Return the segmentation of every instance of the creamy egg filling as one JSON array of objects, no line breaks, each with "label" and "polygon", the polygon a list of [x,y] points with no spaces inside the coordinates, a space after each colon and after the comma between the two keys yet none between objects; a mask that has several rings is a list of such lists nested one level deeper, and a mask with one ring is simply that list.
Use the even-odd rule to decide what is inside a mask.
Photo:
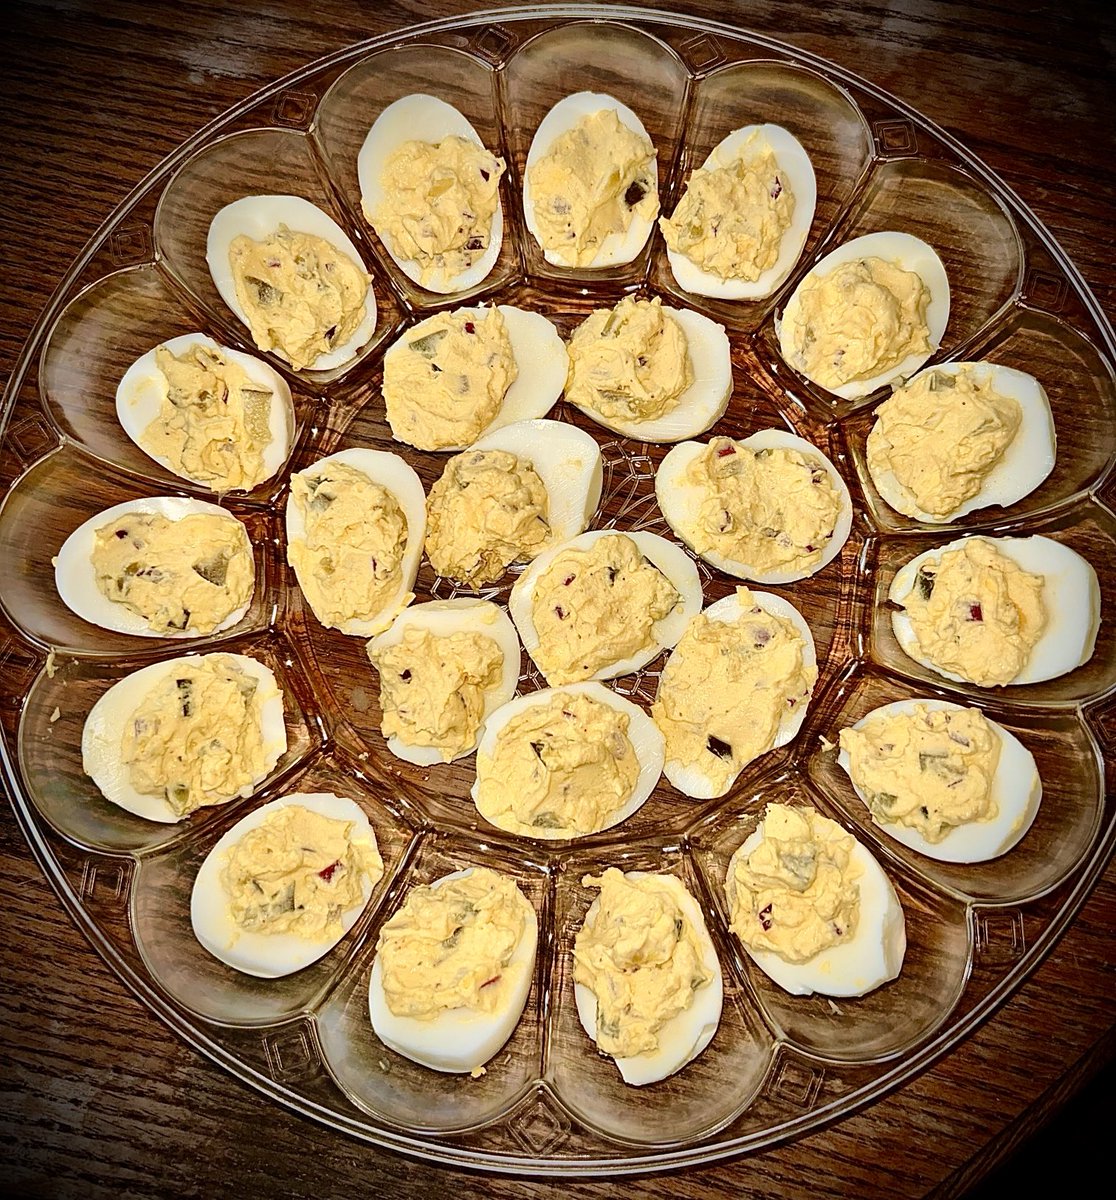
[{"label": "creamy egg filling", "polygon": [[317,358],[347,343],[366,316],[365,300],[370,278],[361,266],[320,236],[293,231],[281,223],[274,234],[260,242],[241,233],[229,245],[229,260],[236,296],[247,318],[254,341],[261,351],[279,350],[296,370],[313,365]]},{"label": "creamy egg filling", "polygon": [[931,294],[918,274],[877,256],[841,263],[825,276],[808,276],[799,288],[797,307],[789,306],[783,320],[783,337],[792,365],[821,386],[832,389],[858,379],[868,379],[895,366],[911,355],[932,350],[926,316]]},{"label": "creamy egg filling", "polygon": [[499,204],[499,181],[505,170],[505,162],[472,140],[452,134],[435,143],[417,140],[404,141],[385,159],[380,180],[383,198],[374,212],[362,203],[365,215],[396,257],[418,263],[421,283],[446,282],[465,271],[481,258],[490,245],[493,219]]},{"label": "creamy egg filling", "polygon": [[968,538],[959,548],[944,552],[937,561],[919,568],[909,592],[897,598],[907,615],[921,654],[934,666],[980,686],[1006,685],[1022,671],[1047,625],[1047,613],[1043,598],[1044,576],[1024,572],[1017,563],[985,538]]},{"label": "creamy egg filling", "polygon": [[125,723],[120,755],[131,786],[139,793],[164,798],[179,818],[201,807],[225,803],[264,775],[265,765],[262,713],[264,698],[260,695],[258,679],[244,670],[230,655],[213,654],[179,663],[175,671],[148,692]]},{"label": "creamy egg filling", "polygon": [[251,379],[241,365],[205,345],[194,344],[177,356],[162,345],[155,352],[156,366],[166,380],[167,389],[158,414],[143,430],[139,443],[150,454],[166,461],[178,473],[221,492],[236,488],[249,490],[265,477],[263,452],[271,441],[270,408],[275,399],[271,390]]},{"label": "creamy egg filling", "polygon": [[990,378],[979,379],[970,366],[953,373],[929,371],[898,389],[880,406],[866,445],[869,470],[875,480],[889,472],[923,512],[945,518],[977,494],[1022,426],[1022,409],[1017,400],[997,393]]},{"label": "creamy egg filling", "polygon": [[902,824],[915,830],[928,842],[939,843],[958,825],[991,820],[999,814],[992,789],[1002,740],[979,709],[945,710],[916,705],[911,712],[877,715],[860,727],[840,731],[840,747],[848,753],[852,780],[864,796],[874,817],[882,824]]},{"label": "creamy egg filling", "polygon": [[532,596],[532,617],[539,643],[532,655],[550,685],[587,680],[598,671],[654,645],[653,625],[668,615],[680,601],[680,594],[657,567],[644,558],[634,540],[618,533],[597,538],[587,548],[570,548],[559,552],[537,579]]},{"label": "creamy egg filling", "polygon": [[701,269],[725,280],[755,281],[777,263],[784,234],[791,224],[796,199],[769,146],[758,141],[755,133],[741,148],[740,155],[730,165],[694,170],[672,217],[659,217],[659,224],[669,249],[683,255]]},{"label": "creamy egg filling", "polygon": [[334,628],[353,620],[370,620],[382,611],[400,587],[407,534],[407,519],[394,495],[360,471],[343,463],[332,463],[312,474],[297,473],[291,476],[291,496],[304,525],[302,536],[289,541],[287,557],[297,573],[299,585],[320,622]]},{"label": "creamy egg filling", "polygon": [[626,875],[611,866],[600,876],[585,875],[582,885],[600,889],[597,910],[588,914],[574,941],[574,981],[590,989],[597,1000],[596,1039],[600,1051],[618,1058],[654,1053],[660,1046],[660,1034],[669,1021],[691,1006],[695,992],[714,978],[706,964],[698,934],[671,887],[671,877]]},{"label": "creamy egg filling", "polygon": [[237,931],[261,934],[293,934],[311,940],[339,939],[343,931],[341,916],[363,900],[362,881],[366,876],[373,887],[383,875],[383,862],[374,841],[353,838],[353,821],[338,820],[294,803],[272,810],[261,824],[247,832],[226,852],[219,876]]},{"label": "creamy egg filling", "polygon": [[632,798],[639,775],[639,762],[628,734],[629,716],[586,695],[558,693],[544,703],[526,707],[506,723],[497,736],[490,755],[478,754],[476,806],[484,817],[499,828],[536,837],[565,838],[597,832]]},{"label": "creamy egg filling", "polygon": [[856,842],[836,823],[810,808],[768,803],[762,823],[763,839],[750,854],[735,856],[725,885],[732,930],[753,950],[768,951],[791,963],[803,963],[831,947],[852,939],[860,916],[859,867],[850,859]]},{"label": "creamy egg filling", "polygon": [[791,620],[762,611],[746,587],[737,587],[736,592],[743,615],[740,620],[723,621],[699,614],[690,623],[663,670],[651,715],[664,736],[666,760],[694,767],[723,794],[744,766],[773,747],[783,721],[807,703],[818,674],[815,666],[806,664],[804,639]]},{"label": "creamy egg filling", "polygon": [[254,585],[254,562],[246,531],[237,520],[212,513],[193,513],[174,521],[158,513],[125,513],[95,530],[91,561],[98,589],[108,600],[119,603],[146,621],[154,632],[163,634],[192,630],[202,635],[210,632],[251,599]]},{"label": "creamy egg filling", "polygon": [[751,448],[724,436],[715,438],[688,464],[684,481],[702,492],[696,522],[690,532],[693,548],[700,554],[712,553],[746,565],[757,573],[807,570],[821,560],[840,515],[842,498],[820,457],[787,447]]},{"label": "creamy egg filling", "polygon": [[581,118],[573,127],[560,134],[527,171],[539,243],[568,266],[589,266],[610,234],[626,234],[635,214],[651,222],[658,212],[656,153],[649,139],[623,125],[614,109],[603,109]]},{"label": "creamy egg filling", "polygon": [[385,356],[383,387],[387,418],[396,438],[421,449],[436,450],[469,444],[493,421],[518,371],[504,317],[497,307],[479,311],[447,312],[431,317],[407,334],[401,346]]},{"label": "creamy egg filling", "polygon": [[511,563],[533,559],[546,545],[550,537],[548,491],[530,462],[504,450],[470,450],[451,459],[428,495],[425,551],[436,573],[475,589],[501,578]]},{"label": "creamy egg filling", "polygon": [[568,346],[569,366],[565,392],[566,400],[614,420],[640,421],[657,419],[676,408],[681,396],[693,384],[694,376],[686,335],[680,324],[662,308],[660,299],[641,300],[628,296],[611,309],[596,309],[574,332]]},{"label": "creamy egg filling", "polygon": [[434,747],[441,750],[446,761],[474,745],[485,714],[486,695],[501,682],[504,656],[495,639],[475,632],[461,631],[437,637],[427,629],[406,628],[401,641],[376,652],[369,649],[369,658],[380,674],[381,730],[385,738],[396,737],[406,745]]},{"label": "creamy egg filling", "polygon": [[510,983],[508,968],[525,932],[526,917],[523,897],[512,879],[488,868],[474,868],[471,873],[434,886],[422,885],[411,889],[402,907],[382,926],[377,945],[385,1000],[394,1015],[429,1021],[447,1011],[462,1008],[490,1014],[505,1006]]}]

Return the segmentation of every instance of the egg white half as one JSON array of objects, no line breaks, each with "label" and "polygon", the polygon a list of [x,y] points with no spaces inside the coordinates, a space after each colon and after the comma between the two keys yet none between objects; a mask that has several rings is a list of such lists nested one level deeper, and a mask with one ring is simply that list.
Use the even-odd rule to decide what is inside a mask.
[{"label": "egg white half", "polygon": [[[732,576],[764,584],[779,585],[811,576],[827,566],[840,552],[850,534],[853,511],[851,497],[846,484],[832,463],[816,446],[787,431],[775,428],[762,430],[738,440],[738,444],[754,450],[782,448],[797,451],[814,459],[824,468],[839,497],[839,510],[832,537],[828,541],[819,561],[805,570],[758,571],[746,563],[726,557],[712,549],[699,555],[711,565]],[[688,467],[706,448],[707,443],[687,441],[672,448],[663,459],[656,473],[656,497],[664,517],[674,533],[697,553],[694,532],[704,491],[686,479]]]},{"label": "egg white half", "polygon": [[233,919],[221,877],[224,856],[249,832],[263,824],[272,812],[295,804],[335,820],[353,822],[351,840],[369,842],[376,848],[376,836],[363,810],[353,800],[330,793],[294,793],[264,804],[237,822],[219,839],[199,868],[191,894],[191,923],[195,937],[210,954],[240,972],[260,978],[279,978],[303,969],[329,952],[352,928],[368,903],[375,883],[365,873],[361,880],[361,901],[340,914],[341,933],[326,940],[312,940],[293,933],[261,933],[241,929]]},{"label": "egg white half", "polygon": [[[420,92],[401,97],[384,108],[372,125],[357,155],[357,173],[365,215],[373,213],[383,204],[384,194],[382,179],[384,167],[391,154],[401,145],[412,140],[436,144],[451,136],[457,136],[483,147],[483,141],[467,118],[455,107],[432,95]],[[442,294],[464,291],[480,284],[489,275],[499,256],[503,237],[502,205],[497,193],[497,206],[492,219],[489,246],[481,257],[469,268],[452,276],[421,281],[422,267],[416,260],[398,257],[382,236],[381,241],[390,256],[409,279],[430,291]]]},{"label": "egg white half", "polygon": [[[346,620],[340,628],[342,633],[357,636],[372,636],[387,628],[398,613],[410,603],[424,543],[426,518],[425,493],[419,476],[402,458],[394,453],[363,448],[350,448],[319,460],[297,474],[314,478],[329,464],[340,463],[363,473],[373,482],[383,487],[395,497],[406,519],[406,543],[400,567],[400,581],[395,591],[372,618]],[[305,538],[305,523],[301,513],[289,493],[285,512],[287,544]]]},{"label": "egg white half", "polygon": [[774,324],[781,354],[788,364],[794,366],[790,350],[782,331],[787,320],[797,312],[801,290],[808,282],[827,275],[842,264],[870,257],[883,259],[919,275],[930,295],[925,316],[930,350],[909,354],[897,364],[868,378],[852,380],[832,390],[832,394],[844,399],[853,399],[868,395],[888,383],[906,378],[919,369],[939,347],[947,326],[950,308],[950,288],[945,268],[936,252],[927,243],[912,235],[890,230],[861,236],[843,244],[824,256],[800,281],[788,301],[781,318],[776,317]]},{"label": "egg white half", "polygon": [[290,390],[285,380],[264,361],[223,345],[202,333],[192,333],[173,338],[161,343],[136,359],[126,371],[116,390],[115,404],[118,420],[128,437],[157,463],[181,477],[208,486],[205,480],[199,481],[179,469],[164,456],[153,455],[140,441],[148,427],[159,415],[169,390],[166,377],[156,364],[156,350],[165,347],[172,355],[181,356],[194,346],[200,345],[239,365],[251,381],[273,393],[268,415],[270,439],[262,452],[264,475],[260,482],[272,477],[286,461],[294,434],[295,414]]},{"label": "egg white half", "polygon": [[[723,795],[731,788],[740,771],[721,786],[704,773],[697,764],[685,764],[679,760],[667,758],[662,771],[672,785],[686,795],[699,799],[708,799]],[[797,608],[787,600],[771,593],[752,592],[754,603],[765,612],[791,622],[803,641],[802,656],[804,665],[816,670],[816,646],[807,622]],[[729,624],[744,623],[749,613],[735,592],[706,607],[703,614],[712,620]],[[809,705],[809,700],[781,716],[772,749],[785,745],[795,737],[804,722]],[[666,672],[666,665],[657,689],[661,691]],[[667,661],[667,667],[678,650],[677,646]]]},{"label": "egg white half", "polygon": [[[992,783],[992,796],[998,812],[992,819],[968,822],[954,827],[941,842],[930,842],[916,829],[901,823],[885,823],[869,808],[869,813],[874,823],[895,840],[933,859],[955,863],[983,862],[1006,853],[1024,837],[1035,819],[1042,796],[1042,787],[1033,756],[1016,737],[990,718],[989,723],[1000,742],[1000,752]],[[932,699],[910,699],[884,705],[868,713],[851,727],[860,730],[875,718],[910,713],[920,706],[930,710],[963,711],[964,705]],[[854,790],[868,808],[868,797],[850,773],[850,755],[842,748],[838,755],[838,763],[849,777]]]},{"label": "egg white half", "polygon": [[[719,962],[700,907],[683,883],[674,876],[663,875],[681,910],[693,926],[702,950],[702,963],[712,974],[712,979],[694,993],[691,1005],[671,1018],[658,1033],[659,1047],[653,1052],[614,1059],[624,1081],[632,1086],[644,1086],[672,1075],[692,1061],[708,1046],[718,1028],[723,1004],[723,982]],[[597,1041],[597,997],[585,984],[574,983],[575,1003],[580,1022],[592,1041]],[[600,907],[599,897],[591,906],[585,918],[586,923],[595,917]],[[628,878],[639,879],[647,872],[628,872]]]},{"label": "egg white half", "polygon": [[[250,330],[250,323],[237,295],[229,257],[231,243],[242,234],[260,243],[275,234],[282,223],[295,232],[319,237],[347,256],[367,275],[367,269],[361,255],[352,241],[331,216],[303,197],[291,195],[249,195],[234,201],[220,209],[212,219],[207,236],[206,259],[212,279],[222,299],[242,323]],[[331,370],[352,361],[374,333],[377,321],[377,308],[372,285],[370,280],[364,302],[366,315],[349,339],[318,357],[305,369],[309,371]],[[285,359],[283,352],[277,349],[272,352]]]},{"label": "egg white half", "polygon": [[[1069,672],[1088,661],[1093,652],[1100,623],[1100,590],[1096,572],[1089,562],[1068,546],[1039,534],[1021,538],[1000,537],[984,538],[1017,563],[1022,570],[1044,576],[1042,598],[1046,613],[1046,626],[1023,668],[1006,686],[1041,682]],[[944,552],[962,547],[964,537],[915,556],[898,571],[889,589],[888,598],[899,605],[911,590],[920,567],[937,561]],[[923,656],[906,611],[891,612],[892,628],[903,651],[916,662],[955,682],[969,682],[960,675],[939,668]]]},{"label": "egg white half", "polygon": [[745,156],[744,152],[750,139],[755,135],[756,143],[750,152],[762,151],[764,144],[771,149],[780,171],[789,186],[795,201],[792,218],[780,241],[777,261],[754,280],[723,278],[698,266],[686,256],[667,247],[667,255],[672,274],[681,288],[693,294],[728,299],[759,299],[771,295],[788,276],[797,262],[810,230],[816,206],[816,178],[809,155],[797,138],[783,127],[774,124],[747,125],[730,133],[709,153],[701,168],[708,171],[729,167]]},{"label": "egg white half", "polygon": [[700,579],[694,562],[682,549],[666,539],[650,532],[613,529],[592,530],[545,550],[526,567],[513,587],[509,597],[508,608],[525,648],[534,662],[540,641],[533,617],[533,600],[538,581],[559,553],[570,548],[586,550],[600,537],[620,535],[630,538],[645,558],[662,573],[680,594],[681,599],[670,612],[651,627],[652,644],[637,653],[600,669],[591,678],[596,680],[609,679],[636,671],[651,661],[665,648],[673,647],[682,635],[691,617],[700,611],[703,597]]},{"label": "egg white half", "polygon": [[[112,506],[85,521],[68,536],[54,559],[55,585],[61,600],[80,618],[107,629],[136,636],[173,639],[196,638],[202,635],[191,628],[162,633],[152,629],[146,620],[123,603],[111,600],[98,588],[91,558],[95,548],[95,534],[99,528],[128,513],[156,514],[175,522],[189,515],[211,515],[244,528],[235,516],[217,505],[191,498],[163,496],[140,498]],[[236,625],[246,614],[251,603],[251,598],[220,622],[208,636],[212,636]]]},{"label": "egg white half", "polygon": [[[955,521],[976,509],[991,505],[1011,506],[1037,488],[1052,471],[1056,456],[1056,433],[1049,401],[1045,390],[1035,377],[1025,372],[997,364],[982,361],[944,363],[927,370],[954,377],[967,368],[972,368],[974,378],[981,384],[988,382],[997,393],[1018,401],[1022,411],[1021,425],[999,460],[985,478],[979,491],[946,516],[929,514],[920,508],[912,493],[899,482],[891,470],[878,473],[869,470],[873,483],[883,499],[898,512],[928,523],[942,524]],[[925,372],[919,372],[907,382],[916,382]]]},{"label": "egg white half", "polygon": [[[482,721],[513,697],[518,680],[521,656],[519,640],[511,620],[499,606],[487,600],[459,597],[413,605],[400,612],[390,627],[369,642],[368,648],[370,655],[400,643],[408,629],[428,630],[435,637],[448,637],[455,633],[475,633],[494,639],[503,654],[502,673],[498,685],[485,693]],[[396,734],[387,739],[388,749],[399,758],[419,766],[427,766],[464,757],[475,751],[480,732],[478,728],[478,737],[468,746],[448,759],[440,748],[403,742]]]},{"label": "egg white half", "polygon": [[[125,728],[146,696],[166,678],[174,675],[184,663],[197,663],[204,657],[185,656],[155,663],[127,675],[107,690],[93,706],[83,726],[82,741],[82,767],[107,800],[126,810],[151,821],[173,824],[186,819],[176,813],[164,797],[138,792],[131,784],[128,770],[120,760]],[[246,655],[221,653],[218,657],[234,660],[239,667],[257,679],[260,702],[264,766],[262,773],[237,795],[244,797],[251,795],[259,783],[270,774],[288,747],[283,712],[283,696],[271,668]]]},{"label": "egg white half", "polygon": [[[530,171],[538,159],[546,156],[556,139],[583,119],[605,109],[614,109],[621,124],[651,143],[650,138],[640,118],[628,107],[609,95],[584,91],[566,96],[552,107],[540,123],[529,148],[523,179],[523,210],[526,227],[542,248],[529,178]],[[653,231],[655,222],[633,213],[627,233],[610,233],[602,241],[591,262],[578,270],[592,270],[628,263],[639,255]],[[543,248],[545,260],[554,265],[568,267],[574,266],[556,251]]]},{"label": "egg white half", "polygon": [[[385,1045],[409,1059],[431,1069],[447,1073],[470,1073],[491,1059],[511,1037],[523,1013],[533,977],[538,935],[538,923],[533,904],[519,891],[525,918],[523,934],[505,970],[510,979],[506,1004],[501,1010],[487,1014],[463,1007],[443,1011],[429,1020],[395,1015],[388,1005],[383,986],[383,973],[379,954],[374,960],[369,981],[369,1015],[374,1032]],[[472,875],[474,867],[449,873],[431,884],[434,889],[453,879]]]}]

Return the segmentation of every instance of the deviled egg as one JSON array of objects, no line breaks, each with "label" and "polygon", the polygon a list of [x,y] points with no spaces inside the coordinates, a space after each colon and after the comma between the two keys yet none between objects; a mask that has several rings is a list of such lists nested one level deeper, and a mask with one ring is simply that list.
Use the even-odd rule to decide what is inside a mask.
[{"label": "deviled egg", "polygon": [[1053,539],[1035,534],[1029,537],[975,537],[959,539],[915,556],[896,573],[888,592],[893,630],[901,648],[917,662],[948,679],[984,687],[1041,682],[1071,671],[1090,660],[1100,623],[1100,590],[1095,570],[1078,552]]},{"label": "deviled egg", "polygon": [[965,863],[982,862],[1006,853],[1023,838],[1036,817],[1043,790],[1033,756],[1014,735],[976,709],[934,699],[911,699],[880,706],[840,733],[838,761],[876,824],[897,841],[929,857],[946,862]]},{"label": "deviled egg", "polygon": [[901,386],[876,410],[875,423],[866,441],[866,459],[870,476],[882,498],[898,512],[925,522],[942,523],[959,519],[975,509],[991,505],[1010,506],[1038,487],[1053,469],[1056,453],[1056,435],[1049,400],[1042,385],[1029,373],[984,361],[945,363],[918,373]]},{"label": "deviled egg", "polygon": [[909,377],[938,349],[948,322],[950,303],[949,279],[935,250],[919,238],[902,232],[884,231],[857,237],[825,255],[800,281],[774,325],[782,356],[792,368],[838,397],[849,400],[865,396],[888,383]]},{"label": "deviled egg", "polygon": [[830,460],[808,441],[781,429],[765,429],[739,440],[719,436],[706,443],[685,441],[668,452],[657,470],[655,484],[658,504],[673,532],[709,564],[733,576],[767,584],[785,584],[817,573],[837,556],[850,534],[853,508],[848,488]]},{"label": "deviled egg", "polygon": [[434,96],[420,92],[401,97],[383,109],[371,127],[356,158],[362,210],[398,267],[414,282],[434,292],[446,294],[464,291],[482,284],[498,259],[503,237],[503,217],[498,186],[506,163],[486,149],[473,126],[457,108]]},{"label": "deviled egg", "polygon": [[200,866],[191,893],[191,924],[197,940],[210,954],[242,973],[262,978],[278,978],[303,969],[330,951],[357,922],[384,870],[375,835],[364,811],[353,800],[330,793],[294,793],[269,802],[240,819],[218,841]]},{"label": "deviled egg", "polygon": [[426,553],[436,573],[473,589],[500,579],[513,562],[531,560],[548,546],[583,533],[599,504],[603,478],[602,457],[597,443],[589,434],[567,423],[540,419],[517,422],[483,435],[465,451],[451,459],[427,499]]},{"label": "deviled egg", "polygon": [[483,1067],[512,1036],[525,1007],[533,975],[538,936],[537,918],[533,906],[511,877],[484,867],[468,867],[411,889],[402,906],[381,928],[369,983],[369,1016],[374,1033],[387,1047],[426,1067],[448,1073],[483,1074]]},{"label": "deviled egg", "polygon": [[261,360],[222,345],[202,333],[192,333],[169,339],[141,355],[126,371],[116,390],[115,404],[118,420],[128,437],[155,461],[178,476],[218,492],[249,491],[274,475],[288,458],[294,431],[295,415],[289,386],[276,371]]},{"label": "deviled egg", "polygon": [[82,766],[107,800],[145,819],[165,823],[176,823],[198,808],[249,796],[274,768],[287,748],[282,693],[270,668],[246,654],[213,653],[161,661],[131,673],[109,688],[92,707],[82,731]]},{"label": "deviled egg", "polygon": [[544,417],[560,396],[566,378],[566,350],[554,325],[541,314],[505,305],[495,307],[463,308],[435,314],[404,333],[384,355],[383,392],[388,423],[395,439],[424,450],[462,450],[483,434],[518,421]]},{"label": "deviled egg", "polygon": [[487,600],[455,598],[410,606],[399,613],[389,628],[368,642],[368,657],[380,675],[381,729],[391,753],[421,767],[455,760],[475,751],[484,720],[513,696],[520,673],[520,644],[513,624],[501,607]]},{"label": "deviled egg", "polygon": [[793,995],[861,996],[898,976],[906,952],[905,916],[892,884],[871,853],[836,823],[811,808],[769,803],[760,824],[731,857],[724,885],[731,927],[751,959],[778,985]]},{"label": "deviled egg", "polygon": [[702,800],[726,794],[744,767],[761,755],[792,740],[802,725],[817,676],[815,645],[807,623],[795,606],[780,596],[738,587],[734,593],[714,603],[692,619],[668,658],[659,679],[652,717],[665,738],[665,776],[680,792]]},{"label": "deviled egg", "polygon": [[562,267],[598,269],[630,262],[640,254],[650,236],[659,210],[656,151],[640,118],[627,106],[607,94],[580,92],[565,97],[552,107],[535,131],[527,156],[523,182],[524,223],[543,251],[546,261]]},{"label": "deviled egg", "polygon": [[569,367],[564,398],[600,425],[622,435],[648,442],[673,442],[703,433],[724,415],[733,387],[730,346],[723,326],[694,311],[663,307],[658,297],[645,301],[628,295],[611,309],[597,309],[574,331],[568,345]]},{"label": "deviled egg", "polygon": [[241,621],[249,607],[254,589],[255,564],[246,528],[236,517],[217,505],[189,498],[165,496],[135,499],[115,505],[88,519],[68,536],[53,560],[57,592],[66,605],[82,619],[114,631],[144,637],[187,638],[219,633]]},{"label": "deviled egg", "polygon": [[480,814],[492,824],[508,832],[548,840],[580,837],[609,828],[630,817],[648,798],[660,777],[663,763],[663,738],[651,718],[640,708],[597,682],[586,682],[538,691],[513,699],[492,714],[485,726],[477,752],[477,776],[470,794]]},{"label": "deviled egg", "polygon": [[612,1056],[625,1082],[638,1087],[655,1082],[680,1070],[706,1048],[719,1026],[724,989],[719,962],[700,907],[681,880],[672,875],[635,871],[624,874],[610,866],[599,877],[584,876],[582,884],[600,889],[574,939],[574,996],[580,1022],[601,1053]]},{"label": "deviled egg", "polygon": [[702,604],[702,590],[695,563],[680,547],[651,532],[604,529],[587,532],[540,553],[515,582],[509,598],[509,610],[527,652],[551,686],[589,679],[607,679],[639,670],[665,649],[674,645]]},{"label": "deviled egg", "polygon": [[816,205],[816,180],[810,157],[796,137],[780,125],[749,125],[732,131],[715,146],[699,169],[693,172],[671,218],[659,217],[672,273],[679,286],[689,293],[727,299],[758,299],[771,295],[794,269],[809,233]]},{"label": "deviled egg", "polygon": [[371,636],[387,628],[398,614],[414,598],[413,587],[421,557],[425,528],[425,495],[419,476],[402,458],[393,453],[353,447],[322,459],[292,476],[286,511],[287,557],[307,601],[320,623],[350,635]]},{"label": "deviled egg", "polygon": [[296,369],[331,370],[351,362],[375,332],[377,312],[371,279],[353,242],[331,216],[305,198],[292,195],[255,195],[242,197],[219,210],[208,227],[206,261],[220,297],[250,332],[258,349],[275,353]]}]

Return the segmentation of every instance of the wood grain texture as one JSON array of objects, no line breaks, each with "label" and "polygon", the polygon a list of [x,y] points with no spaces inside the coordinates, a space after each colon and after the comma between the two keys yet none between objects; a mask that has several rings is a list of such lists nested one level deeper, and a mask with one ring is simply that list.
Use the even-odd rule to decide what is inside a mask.
[{"label": "wood grain texture", "polygon": [[[185,1046],[124,989],[65,916],[6,809],[0,822],[4,967],[0,1141],[3,1180],[18,1193],[56,1197],[362,1194],[598,1197],[620,1189],[605,1181],[540,1182],[438,1169],[359,1144],[270,1104]],[[429,17],[474,11],[459,0],[382,4],[269,2],[252,4],[43,1],[5,7],[2,87],[7,125],[0,189],[5,268],[0,277],[0,366],[7,375],[52,289],[95,228],[130,188],[191,133],[266,83],[329,51]],[[1116,277],[1111,262],[1116,139],[1110,114],[1116,20],[1105,2],[1075,5],[854,0],[836,7],[770,0],[731,4],[683,0],[651,7],[680,8],[784,39],[863,75],[944,126],[1012,186],[1059,239],[1110,318],[1116,313]],[[621,1185],[629,1195],[836,1197],[855,1195],[955,1197],[1063,1101],[1085,1073],[1112,1057],[1116,1010],[1116,869],[1112,867],[1045,964],[997,1015],[938,1065],[857,1115],[795,1143],[734,1162]]]}]

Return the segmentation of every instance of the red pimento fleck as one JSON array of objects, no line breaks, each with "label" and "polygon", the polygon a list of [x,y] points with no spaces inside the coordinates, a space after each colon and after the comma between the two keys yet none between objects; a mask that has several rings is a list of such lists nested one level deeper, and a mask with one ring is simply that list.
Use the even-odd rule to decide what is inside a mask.
[{"label": "red pimento fleck", "polygon": [[574,574],[570,574],[565,578],[563,582],[563,586],[569,586],[574,580],[576,576]]},{"label": "red pimento fleck", "polygon": [[974,603],[969,605],[969,619],[973,621],[979,622],[983,621],[983,615],[981,605],[978,603]]},{"label": "red pimento fleck", "polygon": [[319,876],[328,884],[331,880],[333,875],[341,864],[340,859],[318,872]]},{"label": "red pimento fleck", "polygon": [[465,332],[470,335],[475,334],[475,325],[472,321],[467,321],[464,326]]},{"label": "red pimento fleck", "polygon": [[482,989],[491,985],[498,982],[502,976],[496,975],[487,980],[479,986]]},{"label": "red pimento fleck", "polygon": [[729,444],[719,448],[716,453],[716,457],[723,458],[735,454],[735,447]]},{"label": "red pimento fleck", "polygon": [[555,606],[555,612],[560,620],[565,619],[565,612],[561,606]]},{"label": "red pimento fleck", "polygon": [[773,905],[769,904],[761,909],[757,915],[760,922],[761,926],[765,932],[771,929],[772,921],[770,919]]}]

